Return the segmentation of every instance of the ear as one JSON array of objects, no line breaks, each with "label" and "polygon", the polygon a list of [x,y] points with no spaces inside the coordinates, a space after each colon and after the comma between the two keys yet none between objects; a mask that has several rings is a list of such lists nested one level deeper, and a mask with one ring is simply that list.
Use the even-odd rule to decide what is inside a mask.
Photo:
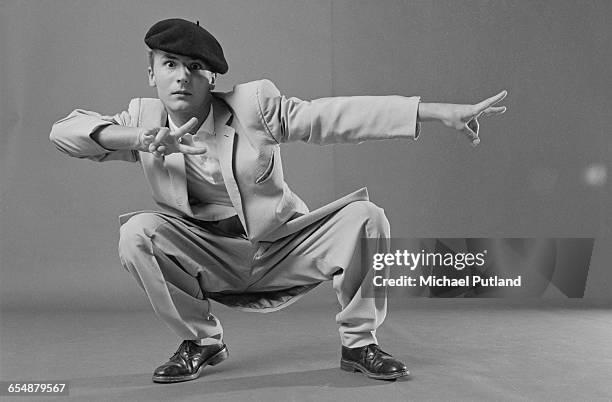
[{"label": "ear", "polygon": [[155,74],[154,76],[153,68],[149,66],[147,69],[149,86],[152,87],[156,87]]}]

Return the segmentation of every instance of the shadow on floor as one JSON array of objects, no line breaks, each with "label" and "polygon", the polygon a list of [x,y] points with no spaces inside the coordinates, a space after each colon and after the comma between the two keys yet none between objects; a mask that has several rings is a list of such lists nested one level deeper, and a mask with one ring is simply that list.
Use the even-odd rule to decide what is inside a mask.
[{"label": "shadow on floor", "polygon": [[108,397],[130,398],[130,394],[142,398],[146,395],[151,395],[152,399],[165,400],[170,400],[180,394],[181,398],[187,398],[205,395],[222,394],[240,391],[249,391],[301,387],[334,388],[340,389],[362,387],[383,387],[393,383],[408,382],[410,377],[393,381],[379,381],[366,378],[363,374],[345,372],[336,367],[323,369],[299,371],[279,374],[266,374],[242,377],[224,378],[216,378],[226,373],[230,368],[228,364],[223,370],[217,370],[209,367],[203,376],[193,381],[171,384],[157,384],[152,382],[150,374],[133,374],[71,379],[71,395],[79,397],[101,395]]},{"label": "shadow on floor", "polygon": [[[370,387],[374,385],[384,386],[394,381],[382,381],[367,379],[363,374],[344,372],[337,368],[330,368],[314,370],[309,370],[279,374],[268,374],[252,376],[220,379],[210,379],[212,372],[208,367],[208,373],[193,381],[171,384],[157,384],[152,382],[150,374],[133,374],[72,379],[71,384],[73,388],[91,388],[102,387],[107,390],[151,386],[159,389],[175,387],[187,388],[192,387],[200,390],[204,385],[208,393],[258,389],[303,386],[314,386],[339,388]],[[398,380],[396,382],[409,381],[410,377]]]}]

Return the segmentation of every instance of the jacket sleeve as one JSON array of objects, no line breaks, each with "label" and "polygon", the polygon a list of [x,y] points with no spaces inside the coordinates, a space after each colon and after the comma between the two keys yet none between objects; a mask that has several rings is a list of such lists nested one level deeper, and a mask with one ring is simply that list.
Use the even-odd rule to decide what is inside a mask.
[{"label": "jacket sleeve", "polygon": [[50,140],[56,147],[60,151],[70,156],[78,158],[86,158],[96,161],[121,160],[133,162],[138,161],[138,152],[131,150],[110,150],[103,147],[90,137],[97,130],[103,127],[114,124],[127,126],[131,126],[131,121],[130,114],[126,111],[117,114],[113,116],[103,116],[98,113],[80,109],[76,109],[66,117],[53,124],[50,135]]},{"label": "jacket sleeve", "polygon": [[364,141],[397,138],[417,138],[420,131],[420,124],[417,120],[417,114],[420,97],[388,96],[360,96],[323,98],[310,101],[305,101],[295,98],[287,98],[280,93],[273,83],[267,80],[261,80],[256,92],[257,105],[260,116],[268,132],[278,143],[298,141],[323,145],[335,143],[359,143]]}]

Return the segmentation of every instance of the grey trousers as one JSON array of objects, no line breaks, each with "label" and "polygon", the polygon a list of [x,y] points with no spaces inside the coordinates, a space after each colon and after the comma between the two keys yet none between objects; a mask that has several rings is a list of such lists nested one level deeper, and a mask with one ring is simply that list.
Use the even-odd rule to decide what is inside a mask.
[{"label": "grey trousers", "polygon": [[[342,310],[336,316],[342,344],[348,347],[358,347],[377,342],[375,332],[386,316],[387,297],[363,297],[362,291],[368,291],[373,285],[371,281],[371,265],[362,263],[362,247],[375,247],[367,253],[389,251],[390,227],[383,210],[369,201],[356,201],[298,232],[274,242],[250,243],[244,235],[222,231],[212,222],[187,220],[156,213],[142,213],[134,216],[121,226],[119,248],[122,265],[133,275],[148,297],[156,314],[182,339],[221,338],[223,330],[219,319],[210,313],[210,298],[206,295],[269,292],[292,288],[302,285],[315,285],[323,281],[331,280]],[[379,239],[364,246],[362,238]]]}]

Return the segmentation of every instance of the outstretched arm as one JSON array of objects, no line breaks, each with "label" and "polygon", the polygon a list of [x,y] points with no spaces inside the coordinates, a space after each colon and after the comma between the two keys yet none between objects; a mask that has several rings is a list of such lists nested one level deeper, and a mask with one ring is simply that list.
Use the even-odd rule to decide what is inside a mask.
[{"label": "outstretched arm", "polygon": [[130,126],[130,115],[127,111],[113,116],[103,116],[98,113],[77,109],[68,116],[54,124],[50,134],[50,139],[60,151],[74,157],[91,159],[96,161],[117,160],[138,161],[138,151],[150,152],[157,156],[177,152],[193,154],[201,154],[206,152],[205,148],[196,147],[182,143],[181,139],[195,126],[196,122],[190,121],[172,133],[166,127],[158,127],[150,129]]},{"label": "outstretched arm", "polygon": [[116,125],[106,126],[92,134],[92,138],[102,146],[108,149],[129,149],[144,152],[150,152],[159,157],[160,156],[178,152],[186,154],[202,154],[207,151],[207,147],[198,147],[191,145],[183,144],[182,137],[191,133],[189,132],[197,125],[198,119],[194,117],[187,122],[172,133],[168,127],[143,128],[137,127],[135,128]]},{"label": "outstretched arm", "polygon": [[277,143],[299,141],[323,145],[335,143],[357,143],[365,141],[395,138],[418,138],[421,122],[438,121],[465,133],[475,146],[478,142],[479,118],[484,115],[502,114],[507,108],[501,106],[493,106],[507,95],[505,91],[476,104],[421,103],[419,97],[389,96],[360,96],[323,98],[310,101],[284,97],[270,81],[262,80],[257,83],[257,112],[262,118],[265,129]]}]

